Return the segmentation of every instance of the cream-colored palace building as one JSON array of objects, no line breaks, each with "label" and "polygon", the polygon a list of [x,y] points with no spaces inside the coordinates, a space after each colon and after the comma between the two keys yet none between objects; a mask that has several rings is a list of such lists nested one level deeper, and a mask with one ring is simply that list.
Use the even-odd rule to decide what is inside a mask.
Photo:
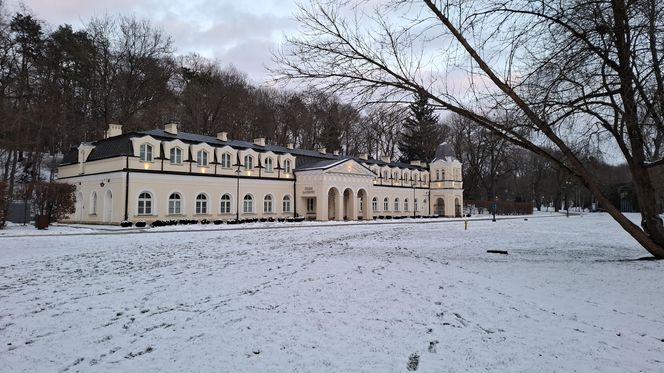
[{"label": "cream-colored palace building", "polygon": [[460,216],[462,212],[462,180],[461,163],[453,157],[450,147],[442,143],[438,148],[435,159],[428,164],[414,160],[410,164],[394,162],[389,159],[371,159],[366,156],[352,157],[326,152],[324,148],[317,151],[270,145],[262,137],[250,142],[229,139],[224,131],[215,137],[179,132],[176,124],[167,124],[163,130],[123,133],[120,125],[110,124],[105,139],[90,143],[83,143],[65,156],[59,168],[58,180],[76,185],[76,211],[69,221],[92,223],[118,223],[124,220],[150,222],[155,220],[184,219],[228,220],[254,218],[304,217],[311,220],[344,220],[371,219],[377,216],[408,216],[419,215]]}]

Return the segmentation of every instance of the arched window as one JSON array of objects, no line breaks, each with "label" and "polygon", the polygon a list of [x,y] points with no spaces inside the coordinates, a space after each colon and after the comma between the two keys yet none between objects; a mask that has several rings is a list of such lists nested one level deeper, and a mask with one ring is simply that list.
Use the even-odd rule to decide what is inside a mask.
[{"label": "arched window", "polygon": [[245,170],[249,170],[253,169],[253,157],[250,155],[246,155],[244,158],[244,168]]},{"label": "arched window", "polygon": [[197,153],[197,166],[200,167],[204,167],[208,165],[208,152],[204,150],[199,150]]},{"label": "arched window", "polygon": [[285,195],[283,198],[282,206],[283,210],[283,212],[291,212],[291,199],[290,195]]},{"label": "arched window", "polygon": [[441,180],[445,180],[445,172],[443,169],[441,172]]},{"label": "arched window", "polygon": [[197,214],[207,214],[208,210],[207,208],[207,204],[208,200],[206,195],[202,193],[201,193],[196,197],[196,201],[195,212]]},{"label": "arched window", "polygon": [[140,145],[140,161],[147,162],[152,162],[153,160],[153,149],[152,145],[145,143],[144,143]]},{"label": "arched window", "polygon": [[396,198],[394,200],[394,211],[399,211],[399,200],[400,199]]},{"label": "arched window", "polygon": [[416,197],[414,200],[414,210],[417,211],[418,209],[418,200]]},{"label": "arched window", "polygon": [[231,211],[231,197],[229,194],[225,194],[221,196],[220,209],[220,213],[230,213]]},{"label": "arched window", "polygon": [[385,196],[383,203],[384,201],[383,205],[384,203],[383,210],[385,211],[389,211],[389,199],[386,197]]},{"label": "arched window", "polygon": [[152,213],[152,195],[147,192],[143,192],[139,194],[138,201],[138,207],[137,211],[138,215],[151,215]]},{"label": "arched window", "polygon": [[266,158],[265,161],[265,171],[268,172],[273,172],[273,162],[272,158]]},{"label": "arched window", "polygon": [[287,173],[291,173],[291,161],[287,159],[287,160],[284,161],[284,172]]},{"label": "arched window", "polygon": [[221,157],[221,167],[224,168],[230,168],[231,166],[231,154],[227,152],[225,153],[223,153]]},{"label": "arched window", "polygon": [[244,196],[243,201],[243,212],[246,213],[252,213],[253,211],[253,197],[250,195],[248,194]]},{"label": "arched window", "polygon": [[436,180],[441,180],[440,175],[440,170],[436,170]]},{"label": "arched window", "polygon": [[273,200],[271,195],[267,195],[264,197],[264,201],[263,212],[266,213],[272,213],[273,211]]},{"label": "arched window", "polygon": [[409,211],[409,199],[407,198],[404,199],[403,210],[405,211]]},{"label": "arched window", "polygon": [[181,214],[181,201],[182,199],[180,194],[178,193],[173,193],[169,196],[168,205],[168,214]]},{"label": "arched window", "polygon": [[170,163],[178,165],[182,163],[182,151],[179,147],[175,147],[170,149]]},{"label": "arched window", "polygon": [[378,202],[377,197],[373,197],[372,202],[372,209],[374,212],[378,211]]},{"label": "arched window", "polygon": [[91,206],[89,214],[93,215],[97,213],[97,196],[96,192],[93,191],[91,195]]}]

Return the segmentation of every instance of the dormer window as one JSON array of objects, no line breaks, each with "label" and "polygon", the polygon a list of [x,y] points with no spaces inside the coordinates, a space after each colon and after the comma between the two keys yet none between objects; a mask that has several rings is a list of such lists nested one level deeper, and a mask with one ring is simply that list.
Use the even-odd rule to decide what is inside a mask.
[{"label": "dormer window", "polygon": [[208,155],[207,151],[203,150],[199,150],[197,153],[197,166],[200,167],[206,167],[208,164]]},{"label": "dormer window", "polygon": [[223,153],[221,157],[221,167],[224,168],[230,168],[231,166],[231,154],[229,153]]},{"label": "dormer window", "polygon": [[268,172],[273,172],[273,162],[272,158],[266,158],[265,161],[265,171]]},{"label": "dormer window", "polygon": [[153,160],[153,146],[149,144],[145,143],[144,143],[140,145],[140,152],[139,157],[140,155],[140,161],[145,162],[152,162]]},{"label": "dormer window", "polygon": [[285,160],[284,163],[284,172],[287,173],[291,173],[291,161],[289,160]]},{"label": "dormer window", "polygon": [[170,149],[170,163],[178,165],[182,163],[182,149],[178,148],[179,147],[175,147]]},{"label": "dormer window", "polygon": [[253,169],[253,157],[250,155],[246,155],[244,158],[244,168],[245,170],[249,170]]}]

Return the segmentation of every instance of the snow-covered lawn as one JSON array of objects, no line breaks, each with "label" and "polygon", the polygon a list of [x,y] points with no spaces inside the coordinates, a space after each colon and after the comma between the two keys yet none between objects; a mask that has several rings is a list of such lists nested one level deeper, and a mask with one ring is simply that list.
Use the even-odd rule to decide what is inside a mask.
[{"label": "snow-covered lawn", "polygon": [[[230,372],[401,372],[411,368],[421,372],[474,371],[587,372],[664,371],[664,261],[632,261],[647,254],[604,213],[580,216],[470,222],[468,231],[462,222],[374,224],[330,226],[313,223],[278,229],[181,231],[174,233],[105,234],[99,235],[0,237],[0,372],[81,371],[155,372],[160,371]],[[103,232],[107,228],[60,227],[48,232]],[[488,254],[486,249],[508,250],[510,255]],[[24,231],[15,227],[6,232]]]}]

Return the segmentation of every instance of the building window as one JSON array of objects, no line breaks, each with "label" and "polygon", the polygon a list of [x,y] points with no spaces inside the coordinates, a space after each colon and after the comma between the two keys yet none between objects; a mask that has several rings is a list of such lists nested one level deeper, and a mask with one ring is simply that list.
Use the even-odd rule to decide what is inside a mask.
[{"label": "building window", "polygon": [[231,211],[231,196],[228,194],[225,194],[221,196],[220,211],[222,213],[230,213]]},{"label": "building window", "polygon": [[205,194],[201,193],[196,197],[196,201],[195,212],[197,214],[207,214],[207,197]]},{"label": "building window", "polygon": [[204,167],[208,166],[208,152],[204,150],[199,150],[197,153],[197,166],[200,167]]},{"label": "building window", "polygon": [[229,153],[223,153],[221,159],[221,167],[224,168],[230,168],[231,166],[231,154]]},{"label": "building window", "polygon": [[150,193],[146,192],[143,192],[139,194],[138,203],[138,215],[151,215],[152,213],[152,197]]},{"label": "building window", "polygon": [[89,214],[91,215],[95,215],[97,212],[97,196],[96,192],[92,192],[91,197],[91,206]]},{"label": "building window", "polygon": [[364,200],[365,199],[361,198],[359,200],[359,206],[358,210],[359,212],[363,212],[364,210]]},{"label": "building window", "polygon": [[181,164],[182,162],[182,149],[178,148],[179,147],[175,147],[170,149],[170,163],[173,164]]},{"label": "building window", "polygon": [[441,180],[440,177],[440,171],[438,170],[436,170],[436,180]]},{"label": "building window", "polygon": [[291,212],[291,199],[290,195],[285,195],[283,198],[282,206],[283,210],[283,212]]},{"label": "building window", "polygon": [[248,194],[244,196],[243,201],[243,212],[246,213],[252,213],[253,211],[253,197],[250,195]]},{"label": "building window", "polygon": [[386,196],[384,199],[384,203],[383,210],[385,211],[389,211],[389,200]]},{"label": "building window", "polygon": [[253,157],[250,155],[246,155],[244,158],[244,168],[245,170],[249,170],[253,169]]},{"label": "building window", "polygon": [[316,206],[315,205],[315,199],[313,198],[308,198],[306,199],[307,203],[307,213],[315,213]]},{"label": "building window", "polygon": [[265,161],[265,171],[268,172],[273,172],[273,162],[272,158],[266,158]]},{"label": "building window", "polygon": [[389,172],[385,171],[383,173],[383,179],[388,179],[388,173]]},{"label": "building window", "polygon": [[153,160],[153,149],[152,145],[145,143],[140,145],[140,160],[144,162],[152,162]]},{"label": "building window", "polygon": [[404,209],[404,211],[408,211],[409,209],[409,201],[407,197],[404,201],[403,211]]},{"label": "building window", "polygon": [[418,201],[416,197],[414,200],[414,210],[417,211],[418,209]]},{"label": "building window", "polygon": [[399,199],[397,198],[395,198],[394,203],[394,211],[399,211]]},{"label": "building window", "polygon": [[267,195],[264,197],[264,201],[263,212],[266,213],[272,213],[273,211],[273,200],[271,195]]},{"label": "building window", "polygon": [[290,173],[291,171],[291,161],[289,160],[285,160],[284,163],[284,172],[286,173]]},{"label": "building window", "polygon": [[178,193],[173,193],[169,196],[168,205],[168,214],[181,214],[181,195]]},{"label": "building window", "polygon": [[441,172],[441,180],[445,180],[445,172],[443,169]]},{"label": "building window", "polygon": [[378,211],[378,201],[376,197],[373,197],[372,202],[372,209],[374,212]]}]

